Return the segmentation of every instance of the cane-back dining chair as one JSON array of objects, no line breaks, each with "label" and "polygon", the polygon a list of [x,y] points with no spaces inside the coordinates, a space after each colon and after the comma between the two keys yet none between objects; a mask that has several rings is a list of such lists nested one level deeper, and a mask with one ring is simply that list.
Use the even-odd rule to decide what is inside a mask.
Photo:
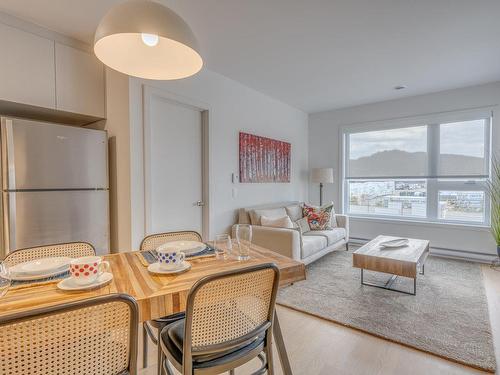
[{"label": "cane-back dining chair", "polygon": [[201,235],[194,231],[179,231],[177,232],[173,232],[159,233],[146,236],[143,240],[140,246],[140,251],[147,251],[154,250],[160,246],[166,243],[174,241],[196,241],[201,242],[202,240]]},{"label": "cane-back dining chair", "polygon": [[[158,374],[160,371],[160,365],[161,349],[158,344],[158,340],[159,334],[163,327],[182,318],[186,315],[182,312],[143,323],[143,367],[146,368],[148,364],[147,351],[148,353],[148,336],[154,344],[157,345],[158,361]],[[169,242],[176,241],[202,241],[201,235],[194,231],[180,231],[176,232],[170,232],[153,234],[145,237],[140,246],[140,251],[151,251],[156,249],[160,246]]]},{"label": "cane-back dining chair", "polygon": [[122,294],[113,294],[29,311],[25,313],[18,313],[0,318],[0,375],[17,375],[21,374],[32,375],[59,374],[84,375],[137,375],[137,355],[138,309],[137,304],[132,297]]},{"label": "cane-back dining chair", "polygon": [[4,264],[10,267],[20,263],[47,257],[64,257],[77,258],[87,256],[92,256],[96,254],[94,247],[90,244],[85,242],[72,242],[70,243],[64,243],[40,246],[20,249],[14,251],[8,254],[4,260]]},{"label": "cane-back dining chair", "polygon": [[239,270],[234,270],[201,278],[191,289],[187,299],[186,317],[165,327],[161,332],[162,364],[162,373],[172,374],[168,365],[169,361],[182,375],[213,375],[228,372],[234,375],[234,369],[257,357],[261,360],[262,366],[253,374],[273,374],[272,343],[272,333],[275,303],[279,282],[279,269],[273,264],[263,264]]}]

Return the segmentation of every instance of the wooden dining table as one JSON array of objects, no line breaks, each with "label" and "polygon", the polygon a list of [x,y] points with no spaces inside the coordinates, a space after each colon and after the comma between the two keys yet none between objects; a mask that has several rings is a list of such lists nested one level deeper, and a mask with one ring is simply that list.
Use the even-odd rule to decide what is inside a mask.
[{"label": "wooden dining table", "polygon": [[[302,280],[306,277],[304,264],[259,246],[253,245],[250,251],[250,259],[241,262],[234,256],[229,256],[225,259],[218,259],[214,257],[202,257],[188,260],[192,266],[188,272],[172,275],[160,275],[150,273],[139,257],[137,252],[124,252],[107,255],[103,258],[110,263],[110,271],[113,275],[113,279],[109,284],[93,290],[76,292],[59,290],[56,283],[52,283],[9,290],[5,296],[0,299],[0,317],[48,306],[70,302],[113,293],[124,293],[130,295],[136,300],[139,307],[139,318],[142,322],[185,311],[187,296],[191,287],[202,277],[220,272],[242,269],[249,266],[267,263],[275,263],[280,270],[280,287]],[[274,337],[284,374],[292,374],[281,331],[277,314],[275,314],[274,329]]]}]

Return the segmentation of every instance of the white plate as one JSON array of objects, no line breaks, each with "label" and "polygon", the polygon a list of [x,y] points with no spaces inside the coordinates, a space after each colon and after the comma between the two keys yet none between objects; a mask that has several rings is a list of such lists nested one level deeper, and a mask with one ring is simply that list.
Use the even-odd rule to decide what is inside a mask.
[{"label": "white plate", "polygon": [[47,258],[43,258],[30,261],[18,264],[14,266],[10,267],[10,271],[17,274],[32,275],[46,274],[54,272],[64,268],[69,269],[69,265],[72,259],[68,257],[51,257]]},{"label": "white plate", "polygon": [[45,274],[27,274],[23,273],[19,274],[11,272],[9,276],[11,280],[16,281],[29,281],[42,279],[51,277],[59,275],[68,271],[68,268],[64,268]]},{"label": "white plate", "polygon": [[96,279],[93,283],[85,285],[80,285],[75,282],[74,278],[71,277],[64,279],[57,284],[57,287],[62,290],[75,291],[82,290],[86,290],[96,288],[104,285],[110,282],[113,278],[113,273],[105,272]]},{"label": "white plate", "polygon": [[388,248],[395,248],[404,246],[408,244],[410,240],[402,238],[400,239],[396,239],[387,241],[380,243],[380,246]]},{"label": "white plate", "polygon": [[160,268],[160,264],[158,263],[153,263],[148,266],[148,271],[152,273],[159,274],[175,274],[183,272],[188,270],[191,268],[191,264],[189,262],[185,261],[180,265],[180,266],[174,269],[165,270]]},{"label": "white plate", "polygon": [[172,250],[184,252],[187,255],[191,253],[198,252],[205,249],[207,246],[206,244],[201,242],[195,241],[172,241],[160,246],[159,248],[172,248]]}]

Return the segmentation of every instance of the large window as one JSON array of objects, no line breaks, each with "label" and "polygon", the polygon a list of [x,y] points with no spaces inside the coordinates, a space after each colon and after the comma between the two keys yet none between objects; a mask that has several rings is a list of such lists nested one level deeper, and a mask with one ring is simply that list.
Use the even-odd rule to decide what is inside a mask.
[{"label": "large window", "polygon": [[485,182],[489,174],[489,145],[490,117],[489,113],[454,114],[453,120],[425,121],[409,125],[394,123],[390,125],[384,124],[344,129],[344,210],[351,215],[402,218],[413,220],[487,225],[489,221],[489,210]]}]

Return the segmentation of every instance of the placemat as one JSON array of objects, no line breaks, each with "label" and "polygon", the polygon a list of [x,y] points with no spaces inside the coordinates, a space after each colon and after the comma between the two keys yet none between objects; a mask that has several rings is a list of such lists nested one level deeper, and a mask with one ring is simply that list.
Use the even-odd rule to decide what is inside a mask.
[{"label": "placemat", "polygon": [[[137,253],[137,257],[138,256],[141,263],[146,267],[153,263],[157,263],[157,254],[156,250],[151,250],[149,251],[142,251]],[[190,259],[194,259],[215,256],[215,250],[212,246],[208,245],[205,249],[198,252],[186,255],[186,260]]]},{"label": "placemat", "polygon": [[12,280],[10,288],[12,290],[22,289],[23,288],[36,286],[49,284],[57,282],[61,280],[70,276],[70,271],[68,271],[58,275],[53,276],[46,278],[34,280]]}]

